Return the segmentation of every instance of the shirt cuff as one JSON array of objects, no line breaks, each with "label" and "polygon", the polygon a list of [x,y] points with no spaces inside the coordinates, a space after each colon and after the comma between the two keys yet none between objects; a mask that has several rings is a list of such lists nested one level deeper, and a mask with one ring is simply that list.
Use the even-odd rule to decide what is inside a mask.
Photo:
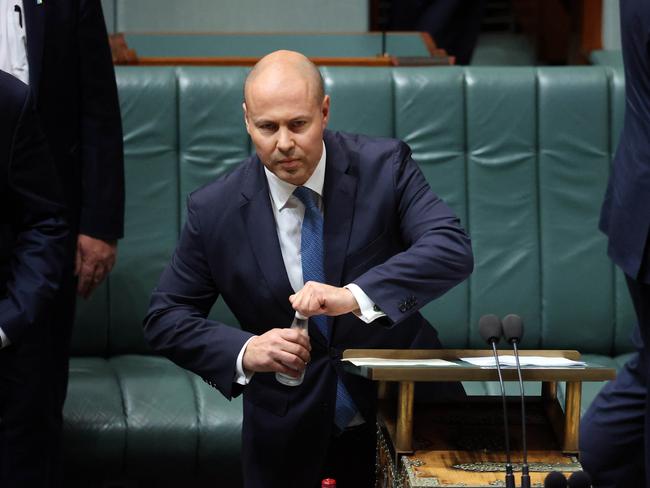
[{"label": "shirt cuff", "polygon": [[2,345],[0,348],[0,349],[6,347],[10,345],[11,343],[9,339],[4,332],[0,326],[0,338]]},{"label": "shirt cuff", "polygon": [[248,344],[255,336],[253,336],[247,340],[240,351],[236,361],[236,371],[234,379],[234,382],[241,385],[247,385],[250,381],[254,373],[255,372],[251,372],[245,373],[243,366],[243,356],[245,351]]},{"label": "shirt cuff", "polygon": [[379,318],[387,316],[386,314],[379,309],[376,305],[363,291],[359,286],[353,283],[343,286],[352,293],[359,306],[360,313],[353,312],[359,319],[368,324]]}]

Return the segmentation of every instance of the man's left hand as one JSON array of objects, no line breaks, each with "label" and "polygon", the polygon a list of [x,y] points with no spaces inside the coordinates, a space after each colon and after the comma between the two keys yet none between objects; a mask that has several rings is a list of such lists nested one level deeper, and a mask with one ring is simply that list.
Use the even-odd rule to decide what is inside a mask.
[{"label": "man's left hand", "polygon": [[114,265],[116,258],[117,241],[106,241],[81,234],[77,238],[77,245],[75,265],[75,273],[78,278],[78,282],[77,293],[84,298],[88,298],[99,284],[103,281]]},{"label": "man's left hand", "polygon": [[359,310],[359,306],[353,295],[348,289],[336,287],[321,283],[310,281],[309,280],[299,292],[290,296],[289,299],[294,309],[307,317],[315,315],[321,315],[336,316]]}]

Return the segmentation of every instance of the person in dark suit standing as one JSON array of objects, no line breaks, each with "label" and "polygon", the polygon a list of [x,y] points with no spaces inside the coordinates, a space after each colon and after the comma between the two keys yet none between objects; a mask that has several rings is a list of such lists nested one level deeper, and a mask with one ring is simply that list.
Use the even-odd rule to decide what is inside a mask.
[{"label": "person in dark suit standing", "polygon": [[47,486],[49,467],[48,444],[43,442],[34,442],[48,426],[49,387],[47,377],[50,348],[50,325],[47,319],[62,275],[68,230],[64,217],[65,209],[54,166],[44,137],[38,125],[28,87],[4,71],[0,71],[0,486],[7,488]]},{"label": "person in dark suit standing", "polygon": [[429,33],[437,47],[444,49],[449,54],[455,57],[455,65],[469,65],[480,34],[481,24],[487,0],[391,0],[389,14],[389,29],[396,31],[420,31]]},{"label": "person in dark suit standing", "polygon": [[[115,261],[117,241],[123,234],[124,192],[123,157],[121,120],[114,72],[100,0],[10,0],[0,4],[9,9],[5,14],[8,22],[0,26],[0,37],[9,48],[5,53],[0,47],[0,64],[29,85],[40,121],[62,185],[71,231],[66,253],[63,280],[51,315],[53,324],[52,359],[48,380],[54,391],[50,428],[43,432],[42,442],[50,443],[52,456],[58,456],[62,426],[62,409],[67,389],[70,338],[74,320],[76,294],[87,298],[109,273]],[[60,463],[55,462],[52,470],[55,486],[61,483]]]},{"label": "person in dark suit standing", "polygon": [[[313,487],[325,476],[333,476],[341,486],[374,487],[376,390],[371,382],[343,372],[340,355],[347,348],[440,348],[436,331],[417,311],[465,279],[473,268],[470,240],[451,210],[432,192],[403,141],[326,131],[330,106],[318,68],[298,52],[278,51],[263,58],[246,78],[244,108],[245,124],[257,151],[234,170],[188,197],[188,218],[175,252],[152,295],[150,308],[144,322],[145,337],[154,349],[199,375],[229,399],[243,392],[244,407],[242,460],[246,487]],[[241,330],[207,318],[208,312],[220,294],[241,324]],[[306,375],[300,387],[283,386],[275,378],[276,371],[296,376],[304,370]],[[308,335],[289,327],[296,311],[310,317]]]},{"label": "person in dark suit standing", "polygon": [[635,0],[620,0],[620,11],[622,44],[626,81],[626,105],[623,131],[615,157],[602,209],[600,227],[608,237],[608,255],[624,273],[638,320],[633,339],[638,351],[619,373],[616,379],[606,385],[592,403],[581,423],[581,461],[597,487],[650,487],[650,402],[648,398],[648,382],[650,378],[650,113],[650,2]]}]

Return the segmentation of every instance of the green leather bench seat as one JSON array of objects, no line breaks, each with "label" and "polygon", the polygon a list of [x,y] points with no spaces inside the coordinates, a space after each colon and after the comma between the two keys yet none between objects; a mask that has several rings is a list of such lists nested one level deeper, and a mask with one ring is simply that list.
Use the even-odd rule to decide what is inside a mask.
[{"label": "green leather bench seat", "polygon": [[[476,326],[481,315],[517,313],[526,321],[523,347],[577,349],[593,362],[620,367],[631,351],[629,337],[635,320],[623,279],[606,256],[606,240],[597,230],[598,214],[623,117],[624,82],[621,70],[598,67],[550,68],[322,68],[332,102],[330,128],[405,139],[433,188],[453,207],[472,236],[476,269],[468,281],[423,309],[447,347],[483,347]],[[244,127],[241,106],[245,68],[121,68],[117,70],[126,155],[126,236],[120,244],[118,262],[107,283],[88,301],[80,304],[74,335],[69,394],[65,409],[65,450],[71,476],[82,485],[89,480],[140,480],[140,486],[186,486],[221,481],[220,486],[239,486],[241,399],[229,402],[195,376],[150,353],[143,340],[141,325],[151,292],[174,247],[184,220],[185,198],[191,190],[226,172],[253,150]],[[497,394],[497,386],[490,382],[465,384],[471,394]],[[238,326],[226,306],[219,300],[211,315]],[[584,384],[583,411],[602,384]],[[539,393],[539,384],[529,383],[527,393]],[[509,393],[517,394],[517,384],[508,384]]]},{"label": "green leather bench seat", "polygon": [[239,454],[241,419],[241,401],[225,402],[220,400],[204,382],[162,358],[137,355],[123,355],[110,359],[79,357],[72,362],[69,398],[66,404],[66,456],[74,466],[74,476],[103,479],[126,478],[146,479],[150,477],[162,479],[206,475],[234,481],[239,479]]}]

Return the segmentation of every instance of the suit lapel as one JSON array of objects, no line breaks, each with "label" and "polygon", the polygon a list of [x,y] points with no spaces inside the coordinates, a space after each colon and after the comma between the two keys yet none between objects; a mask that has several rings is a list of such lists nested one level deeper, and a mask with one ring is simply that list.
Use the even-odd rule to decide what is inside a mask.
[{"label": "suit lapel", "polygon": [[43,51],[45,32],[45,14],[46,2],[37,5],[36,0],[26,0],[23,2],[25,14],[28,64],[29,68],[29,80],[31,89],[35,99],[38,99],[39,87],[39,83],[41,78]]},{"label": "suit lapel", "polygon": [[[352,224],[357,184],[357,178],[346,173],[349,165],[349,160],[347,155],[336,141],[331,133],[325,132],[325,141],[327,152],[327,162],[323,194],[325,214],[324,225],[325,260],[324,266],[327,283],[334,286],[341,286],[347,283],[341,283],[342,272],[347,250]],[[334,327],[335,317],[328,317],[328,326],[330,330],[330,342],[336,342],[337,332]]]},{"label": "suit lapel", "polygon": [[357,181],[355,177],[346,173],[349,163],[348,157],[331,133],[326,132],[325,140],[327,152],[327,162],[323,194],[325,214],[324,225],[325,260],[324,266],[325,270],[326,282],[334,286],[346,285],[340,282],[353,220]]},{"label": "suit lapel", "polygon": [[272,293],[282,308],[286,310],[290,317],[292,308],[287,298],[293,293],[283,261],[269,195],[268,186],[261,162],[255,156],[242,191],[240,205],[241,213],[252,249],[258,264]]},{"label": "suit lapel", "polygon": [[[323,185],[323,207],[325,211],[325,219],[323,223],[323,241],[325,248],[325,261],[323,265],[325,269],[325,283],[335,286],[339,286],[346,283],[341,283],[341,277],[352,226],[352,218],[354,214],[354,200],[357,189],[357,178],[346,174],[349,164],[348,156],[343,150],[329,131],[325,131],[324,138],[327,151],[327,159],[325,169],[325,181]],[[327,317],[327,326],[330,331],[329,341],[310,321],[310,336],[323,343],[326,348],[329,343],[334,342],[334,317]]]}]

